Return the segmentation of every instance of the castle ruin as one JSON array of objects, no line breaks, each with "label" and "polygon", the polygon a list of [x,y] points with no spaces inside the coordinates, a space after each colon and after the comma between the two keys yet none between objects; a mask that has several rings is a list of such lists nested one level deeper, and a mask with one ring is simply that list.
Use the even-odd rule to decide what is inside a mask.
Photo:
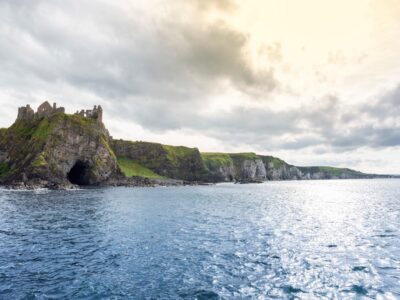
[{"label": "castle ruin", "polygon": [[75,115],[79,115],[83,117],[90,118],[97,120],[98,123],[102,123],[102,120],[103,112],[102,108],[99,104],[97,107],[95,104],[92,110],[86,110],[76,111]]},{"label": "castle ruin", "polygon": [[[23,107],[18,107],[18,113],[17,120],[32,120],[39,119],[43,117],[49,117],[55,114],[60,113],[65,113],[65,107],[57,107],[57,104],[54,102],[52,107],[49,102],[45,100],[45,102],[41,104],[38,108],[36,112],[31,108],[29,104]],[[78,111],[74,114],[87,118],[95,119],[98,124],[102,124],[102,119],[103,111],[100,105],[96,106],[96,104],[92,110],[84,110]]]}]

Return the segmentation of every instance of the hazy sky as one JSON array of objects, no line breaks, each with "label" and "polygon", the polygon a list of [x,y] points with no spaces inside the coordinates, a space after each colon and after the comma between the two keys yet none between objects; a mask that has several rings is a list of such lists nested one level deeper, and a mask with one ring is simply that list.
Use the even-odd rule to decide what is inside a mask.
[{"label": "hazy sky", "polygon": [[400,173],[400,0],[245,0],[171,0],[47,1],[1,0],[0,8],[0,127],[9,127],[16,117],[17,107],[30,103],[35,107],[45,100],[65,106],[68,112],[101,104],[105,112],[105,123],[113,136],[126,139],[154,141],[176,145],[196,146],[202,151],[250,151],[278,156],[293,164],[347,166],[368,172]]}]

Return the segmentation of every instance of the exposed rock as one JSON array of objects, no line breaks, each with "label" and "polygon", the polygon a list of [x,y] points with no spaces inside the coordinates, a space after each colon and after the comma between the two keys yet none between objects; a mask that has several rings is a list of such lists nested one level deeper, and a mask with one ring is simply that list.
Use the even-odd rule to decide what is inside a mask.
[{"label": "exposed rock", "polygon": [[56,185],[68,187],[72,184],[87,185],[97,185],[106,184],[109,180],[122,175],[118,167],[115,155],[108,144],[108,133],[104,126],[98,124],[96,120],[75,115],[68,115],[59,113],[48,117],[44,117],[33,120],[18,120],[7,130],[0,143],[0,149],[5,149],[7,154],[3,162],[7,164],[9,171],[0,178],[5,184],[18,184],[49,187]]},{"label": "exposed rock", "polygon": [[[322,179],[341,179],[372,178],[379,177],[378,175],[366,174],[346,168],[320,167],[297,167],[289,164],[278,158],[271,156],[264,156],[253,153],[237,153],[233,154],[225,153],[202,153],[202,157],[209,172],[209,180],[217,182],[220,181],[234,181],[242,183],[247,183],[258,182],[268,180],[299,180]],[[383,177],[391,177],[389,176],[380,176]]]},{"label": "exposed rock", "polygon": [[352,178],[372,178],[377,176],[343,168],[321,167],[298,167],[291,165],[276,157],[259,155],[252,153],[200,153],[198,149],[178,146],[171,146],[155,143],[112,140],[102,121],[102,106],[96,106],[91,110],[82,110],[72,115],[64,114],[64,108],[44,102],[35,113],[29,105],[19,108],[17,120],[9,129],[0,129],[0,183],[17,188],[32,188],[45,187],[53,189],[73,188],[79,185],[146,186],[196,184],[233,181],[241,183],[260,182],[267,180],[347,179]]},{"label": "exposed rock", "polygon": [[197,148],[191,148],[179,146],[169,146],[156,143],[140,142],[135,142],[120,140],[111,140],[111,146],[117,157],[125,157],[134,160],[139,164],[157,173],[158,174],[169,178],[178,179],[189,181],[195,181],[204,180],[207,175],[207,171],[202,160],[200,153]]}]

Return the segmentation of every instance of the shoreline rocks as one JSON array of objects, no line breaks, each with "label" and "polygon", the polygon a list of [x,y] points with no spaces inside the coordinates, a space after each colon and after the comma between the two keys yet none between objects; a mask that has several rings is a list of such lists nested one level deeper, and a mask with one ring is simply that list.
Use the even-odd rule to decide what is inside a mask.
[{"label": "shoreline rocks", "polygon": [[64,109],[57,108],[55,103],[52,108],[48,102],[41,105],[36,113],[28,106],[19,109],[18,117],[14,124],[7,129],[0,129],[0,186],[22,189],[31,189],[44,188],[65,190],[85,186],[101,187],[106,186],[170,186],[211,184],[219,182],[258,183],[269,180],[296,180],[370,178],[379,177],[378,175],[366,174],[349,169],[326,167],[298,167],[288,164],[279,158],[251,153],[200,153],[197,148],[164,145],[159,143],[135,142],[113,139],[102,122],[102,112],[101,106],[72,115],[64,113]]}]

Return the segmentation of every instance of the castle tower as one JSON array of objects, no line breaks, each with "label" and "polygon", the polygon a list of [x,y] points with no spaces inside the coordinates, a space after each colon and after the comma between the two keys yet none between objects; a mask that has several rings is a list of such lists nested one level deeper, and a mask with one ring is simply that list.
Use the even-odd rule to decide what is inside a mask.
[{"label": "castle tower", "polygon": [[37,115],[39,118],[51,115],[53,111],[53,109],[49,102],[47,101],[46,101],[40,105],[37,110]]},{"label": "castle tower", "polygon": [[34,112],[32,108],[31,108],[29,104],[28,104],[24,107],[19,107],[18,110],[17,120],[30,120],[34,119]]},{"label": "castle tower", "polygon": [[102,120],[103,116],[103,111],[101,106],[99,105],[98,104],[97,111],[97,123],[99,124],[103,124]]}]

